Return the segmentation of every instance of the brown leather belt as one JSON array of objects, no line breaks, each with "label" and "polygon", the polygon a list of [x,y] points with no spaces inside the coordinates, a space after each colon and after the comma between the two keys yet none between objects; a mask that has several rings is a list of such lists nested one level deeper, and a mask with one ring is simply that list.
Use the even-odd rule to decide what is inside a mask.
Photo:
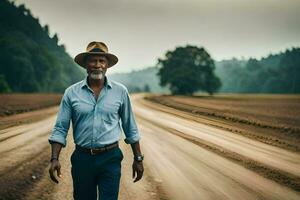
[{"label": "brown leather belt", "polygon": [[88,154],[94,155],[105,152],[116,147],[118,147],[118,140],[117,142],[107,145],[103,147],[95,148],[92,149],[81,147],[77,145],[76,144],[76,149],[77,149],[83,152],[90,153]]}]

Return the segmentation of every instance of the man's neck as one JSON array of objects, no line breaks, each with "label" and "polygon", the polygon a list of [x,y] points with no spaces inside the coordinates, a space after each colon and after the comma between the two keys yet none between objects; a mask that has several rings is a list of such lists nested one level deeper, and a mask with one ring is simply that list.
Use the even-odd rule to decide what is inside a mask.
[{"label": "man's neck", "polygon": [[88,85],[92,88],[103,88],[105,79],[105,77],[104,77],[101,79],[93,79],[89,77],[88,78]]}]

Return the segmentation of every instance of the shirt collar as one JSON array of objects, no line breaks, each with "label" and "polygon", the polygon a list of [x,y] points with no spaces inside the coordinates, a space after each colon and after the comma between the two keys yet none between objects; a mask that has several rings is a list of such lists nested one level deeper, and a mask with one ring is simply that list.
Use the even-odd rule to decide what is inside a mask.
[{"label": "shirt collar", "polygon": [[[104,86],[110,88],[112,88],[112,85],[111,80],[108,79],[106,75],[105,77]],[[85,87],[89,87],[87,82],[88,76],[86,76],[83,81],[81,87],[81,88]]]}]

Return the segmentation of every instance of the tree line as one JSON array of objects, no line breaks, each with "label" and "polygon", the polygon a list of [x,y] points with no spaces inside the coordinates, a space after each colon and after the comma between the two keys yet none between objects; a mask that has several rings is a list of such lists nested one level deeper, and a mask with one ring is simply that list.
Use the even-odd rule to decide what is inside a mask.
[{"label": "tree line", "polygon": [[216,63],[216,75],[219,76],[223,86],[220,88],[220,92],[243,93],[278,93],[293,94],[300,93],[300,48],[292,48],[277,54],[272,54],[259,60],[254,58],[251,58],[247,60],[240,60],[233,58],[233,59],[221,61]]},{"label": "tree line", "polygon": [[14,3],[7,0],[0,0],[0,58],[0,92],[63,92],[65,88],[71,84],[76,82],[84,77],[84,71],[77,66],[75,64],[70,56],[66,52],[64,45],[58,45],[58,37],[56,33],[51,37],[49,34],[49,28],[46,24],[43,28],[40,24],[38,19],[33,17],[29,9],[28,9],[23,5],[16,6]]},{"label": "tree line", "polygon": [[[123,75],[119,74],[112,75],[113,79],[122,81],[132,92],[146,91],[157,92],[165,92],[170,91],[174,94],[178,94],[191,95],[198,91],[202,91],[212,94],[216,92],[245,93],[300,93],[300,48],[293,48],[274,55],[272,54],[264,58],[260,59],[251,58],[247,60],[243,59],[234,59],[219,61],[215,61],[204,47],[190,45],[182,47],[178,47],[174,50],[170,50],[157,61],[157,66]],[[76,65],[71,58],[66,52],[64,45],[58,44],[58,38],[57,33],[50,37],[48,25],[41,26],[38,19],[32,16],[31,12],[24,5],[16,6],[14,3],[7,0],[0,0],[0,92],[63,92],[66,87],[82,79],[85,74],[84,70]]]},{"label": "tree line", "polygon": [[[169,51],[160,60],[173,64],[169,65],[169,69],[164,69],[164,65],[159,64],[159,60],[157,66],[126,73],[111,74],[112,79],[119,81],[131,88],[133,92],[140,91],[134,89],[148,84],[151,92],[158,93],[171,93],[169,81],[173,81],[174,85],[178,83],[177,87],[183,89],[191,87],[196,88],[196,92],[208,92],[203,88],[203,84],[201,89],[199,83],[192,84],[189,79],[197,78],[197,81],[201,80],[201,76],[204,77],[203,72],[198,68],[194,66],[195,62],[190,61],[195,59],[197,63],[205,64],[206,57],[208,58],[212,67],[206,66],[206,71],[210,71],[209,74],[213,74],[221,81],[221,86],[216,88],[215,92],[230,93],[266,93],[299,94],[300,76],[300,48],[292,48],[276,54],[271,54],[259,60],[254,58],[246,59],[238,59],[234,58],[229,60],[215,61],[209,55],[204,48],[192,46],[194,47],[184,47],[177,47],[175,50]],[[193,56],[189,52],[194,51],[194,55],[198,55],[195,52],[203,52],[203,56]],[[180,55],[173,53],[179,50],[186,53]],[[183,81],[188,81],[185,86]],[[184,74],[190,74],[185,78]],[[166,81],[165,85],[160,81]],[[198,49],[197,51],[192,49]],[[184,92],[180,94],[186,94]],[[165,74],[159,75],[161,73]]]}]

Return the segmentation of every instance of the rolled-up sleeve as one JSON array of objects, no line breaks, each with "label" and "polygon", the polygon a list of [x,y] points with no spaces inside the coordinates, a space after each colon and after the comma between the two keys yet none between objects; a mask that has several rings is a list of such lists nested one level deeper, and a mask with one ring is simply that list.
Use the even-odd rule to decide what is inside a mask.
[{"label": "rolled-up sleeve", "polygon": [[51,134],[48,140],[50,144],[54,142],[55,142],[62,144],[64,148],[65,147],[67,142],[66,141],[67,134],[69,129],[71,117],[72,117],[72,111],[70,102],[68,89],[65,91],[60,104],[59,111],[57,117],[56,122],[53,129]]},{"label": "rolled-up sleeve", "polygon": [[127,90],[124,90],[123,97],[123,102],[121,107],[120,118],[121,116],[122,127],[126,137],[124,141],[126,142],[124,143],[130,144],[134,143],[140,140],[140,135],[137,127],[132,109],[130,100],[129,95]]}]

